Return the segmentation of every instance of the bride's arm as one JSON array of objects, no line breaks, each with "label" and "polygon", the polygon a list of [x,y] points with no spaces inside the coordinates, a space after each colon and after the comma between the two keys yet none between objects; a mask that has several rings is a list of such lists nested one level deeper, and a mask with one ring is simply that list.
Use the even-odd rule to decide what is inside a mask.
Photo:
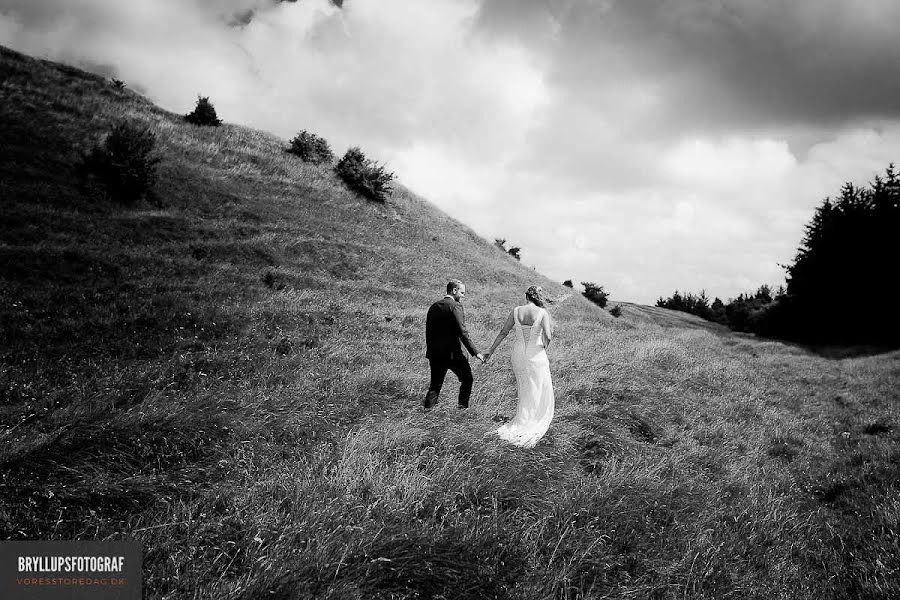
[{"label": "bride's arm", "polygon": [[498,334],[490,348],[486,354],[485,361],[491,355],[492,355],[501,342],[503,341],[515,324],[513,312],[511,311],[508,316],[507,320]]}]

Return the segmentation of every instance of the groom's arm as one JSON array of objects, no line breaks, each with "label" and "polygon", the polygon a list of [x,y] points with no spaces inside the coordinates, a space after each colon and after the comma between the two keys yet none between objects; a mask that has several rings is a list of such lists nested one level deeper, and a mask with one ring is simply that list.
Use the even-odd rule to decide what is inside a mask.
[{"label": "groom's arm", "polygon": [[463,307],[457,303],[452,306],[452,310],[458,326],[459,332],[459,336],[463,344],[470,353],[471,355],[476,356],[480,353],[471,341],[465,324],[465,316]]}]

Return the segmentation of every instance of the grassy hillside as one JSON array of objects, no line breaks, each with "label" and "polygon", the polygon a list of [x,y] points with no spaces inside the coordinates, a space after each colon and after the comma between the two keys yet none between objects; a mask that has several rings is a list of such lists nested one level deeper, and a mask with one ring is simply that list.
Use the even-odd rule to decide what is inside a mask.
[{"label": "grassy hillside", "polygon": [[[401,187],[386,205],[369,203],[348,192],[326,167],[307,166],[284,151],[286,141],[242,127],[198,128],[99,77],[0,49],[0,538],[5,539],[138,539],[144,547],[145,598],[894,598],[900,595],[898,353],[833,360],[799,348],[734,334],[671,311],[627,304],[618,320],[575,294],[552,307],[558,333],[550,352],[558,415],[545,439],[533,450],[514,449],[485,434],[515,412],[515,387],[508,362],[509,340],[488,365],[474,367],[476,382],[470,411],[455,411],[455,380],[449,375],[439,411],[420,411],[428,375],[424,352],[424,313],[451,275],[468,283],[467,314],[474,338],[486,349],[510,308],[535,281],[560,298],[568,291],[530,270]],[[162,159],[155,199],[127,208],[99,200],[80,190],[73,170],[79,154],[113,124],[124,119],[149,126],[158,137]]]}]

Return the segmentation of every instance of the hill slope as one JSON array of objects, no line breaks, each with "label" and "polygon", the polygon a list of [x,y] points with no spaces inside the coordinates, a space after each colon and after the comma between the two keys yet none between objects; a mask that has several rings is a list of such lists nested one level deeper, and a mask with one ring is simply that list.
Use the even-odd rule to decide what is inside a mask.
[{"label": "hill slope", "polygon": [[[98,77],[0,48],[0,335],[3,339],[0,378],[0,525],[3,539],[129,538],[143,543],[145,597],[518,598],[634,597],[673,598],[891,598],[900,593],[896,576],[900,563],[897,439],[898,354],[831,361],[785,345],[736,336],[660,309],[627,305],[618,321],[576,295],[552,307],[558,333],[550,351],[558,411],[549,435],[533,450],[513,449],[484,434],[514,412],[515,390],[503,347],[491,364],[477,367],[472,410],[420,413],[427,378],[423,334],[424,311],[451,275],[468,283],[467,313],[473,335],[485,348],[526,286],[537,281],[557,297],[568,291],[524,267],[402,187],[386,205],[367,203],[346,190],[327,168],[311,167],[284,153],[285,141],[240,126],[199,129]],[[73,168],[80,152],[120,119],[148,125],[158,136],[162,160],[155,199],[135,207],[114,206],[79,189]],[[444,387],[443,406],[453,405],[453,376]]]}]

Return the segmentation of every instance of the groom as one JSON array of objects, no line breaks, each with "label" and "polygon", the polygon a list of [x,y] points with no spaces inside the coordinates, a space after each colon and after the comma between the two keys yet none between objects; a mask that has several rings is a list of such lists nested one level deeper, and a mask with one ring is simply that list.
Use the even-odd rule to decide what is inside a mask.
[{"label": "groom", "polygon": [[447,292],[443,299],[432,304],[428,311],[426,321],[426,356],[430,363],[430,385],[424,401],[424,407],[426,411],[430,410],[437,402],[447,371],[451,371],[458,377],[460,384],[458,407],[463,409],[468,408],[473,382],[472,372],[467,357],[463,352],[460,341],[470,353],[484,363],[484,356],[475,347],[469,338],[465,323],[465,314],[461,303],[466,293],[465,285],[459,280],[453,279],[446,285]]}]

